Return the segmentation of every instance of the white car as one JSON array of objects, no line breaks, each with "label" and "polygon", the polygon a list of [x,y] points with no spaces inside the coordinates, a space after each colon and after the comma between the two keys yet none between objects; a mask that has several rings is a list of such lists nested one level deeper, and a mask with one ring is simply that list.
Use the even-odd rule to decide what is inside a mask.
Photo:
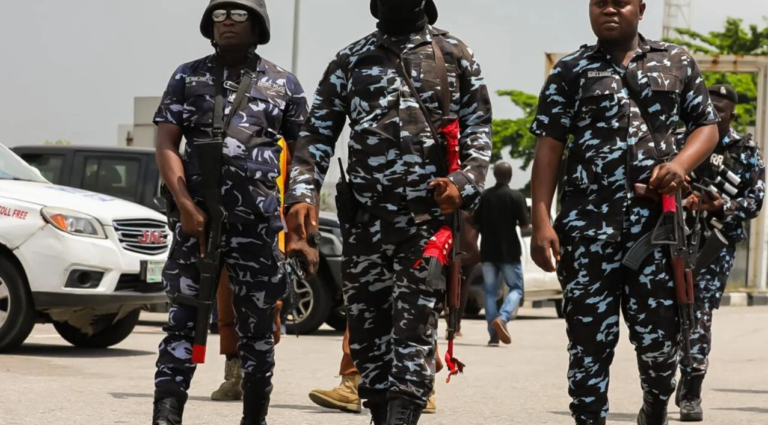
[{"label": "white car", "polygon": [[130,334],[138,321],[140,308],[145,305],[162,303],[167,300],[161,280],[161,272],[169,251],[170,235],[165,216],[148,208],[119,199],[78,189],[50,184],[40,173],[4,146],[0,144],[0,352],[9,351],[19,347],[26,339],[36,323],[52,323],[59,334],[75,347],[105,348],[119,343]]},{"label": "white car", "polygon": [[[522,263],[524,283],[524,291],[523,302],[528,302],[532,304],[544,301],[553,301],[559,317],[563,318],[562,307],[562,289],[555,273],[547,273],[537,266],[532,259],[530,253],[531,236],[530,227],[524,232],[518,227],[517,232],[522,248]],[[484,296],[482,267],[479,263],[473,270],[469,278],[470,290],[466,310],[467,314],[478,314],[484,307]],[[508,291],[504,283],[500,281],[497,306],[500,306]],[[527,198],[527,202],[530,217],[531,200]],[[504,278],[500,274],[500,279]],[[481,234],[478,244],[481,240]]]}]

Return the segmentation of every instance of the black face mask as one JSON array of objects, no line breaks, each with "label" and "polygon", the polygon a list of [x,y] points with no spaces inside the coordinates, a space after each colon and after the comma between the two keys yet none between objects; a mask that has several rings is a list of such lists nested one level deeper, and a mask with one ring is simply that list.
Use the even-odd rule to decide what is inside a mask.
[{"label": "black face mask", "polygon": [[428,23],[427,15],[425,9],[425,4],[427,0],[372,0],[371,8],[378,20],[377,28],[386,34],[396,36],[405,35],[421,31]]}]

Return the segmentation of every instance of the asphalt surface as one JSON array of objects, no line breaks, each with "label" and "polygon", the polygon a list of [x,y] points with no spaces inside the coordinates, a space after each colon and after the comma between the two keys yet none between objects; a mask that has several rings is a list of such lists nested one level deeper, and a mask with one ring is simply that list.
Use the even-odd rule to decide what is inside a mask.
[{"label": "asphalt surface", "polygon": [[[147,424],[151,422],[154,363],[164,314],[145,314],[139,327],[126,341],[109,350],[89,352],[72,348],[61,339],[50,325],[38,325],[19,353],[0,356],[0,425],[40,424],[67,425]],[[540,309],[522,309],[519,320],[510,324],[513,340],[512,345],[493,348],[486,347],[485,323],[479,320],[466,320],[463,325],[464,337],[457,342],[457,357],[467,364],[466,372],[445,384],[445,370],[438,377],[436,414],[423,416],[420,424],[570,424],[566,381],[567,355],[564,323],[555,317],[553,308]],[[725,307],[716,313],[714,327],[714,350],[704,392],[705,423],[724,425],[765,425],[768,418],[768,307]],[[307,393],[314,388],[329,389],[338,384],[338,369],[341,352],[342,334],[325,329],[312,336],[286,336],[277,348],[276,386],[268,418],[269,424],[368,425],[369,415],[334,412],[317,407],[308,399]],[[185,414],[184,425],[239,424],[241,410],[240,402],[210,402],[210,394],[223,380],[224,358],[217,355],[218,337],[211,335],[208,362],[198,368]],[[610,390],[611,411],[610,424],[634,424],[642,400],[634,354],[624,328],[612,370]],[[678,412],[672,409],[669,423],[678,423]],[[442,354],[446,343],[441,337],[440,349]]]}]

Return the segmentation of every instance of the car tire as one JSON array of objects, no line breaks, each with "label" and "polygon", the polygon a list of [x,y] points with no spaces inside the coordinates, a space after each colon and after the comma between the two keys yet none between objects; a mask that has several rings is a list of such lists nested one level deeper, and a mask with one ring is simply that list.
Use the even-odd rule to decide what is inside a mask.
[{"label": "car tire", "polygon": [[563,319],[565,318],[565,316],[563,308],[563,301],[564,300],[560,299],[555,301],[555,305],[556,313],[558,318]]},{"label": "car tire", "polygon": [[94,320],[101,321],[107,321],[108,324],[100,326],[94,334],[90,336],[84,333],[79,329],[66,322],[53,321],[54,327],[61,337],[74,346],[79,348],[96,349],[104,349],[118,344],[127,338],[133,331],[139,320],[141,309],[137,308],[129,313],[121,319],[113,323],[111,322],[117,314],[99,316]]},{"label": "car tire", "polygon": [[[319,329],[328,319],[333,306],[333,302],[330,291],[323,282],[326,275],[322,270],[315,278],[309,279],[306,283],[302,282],[298,282],[299,287],[294,286],[294,290],[298,299],[299,306],[296,306],[299,316],[294,324],[293,318],[287,319],[286,324],[287,333],[293,335],[305,335],[313,333]],[[292,316],[292,310],[287,313]]]},{"label": "car tire", "polygon": [[347,320],[344,306],[343,305],[330,312],[330,313],[325,323],[332,328],[337,331],[342,332],[346,331],[347,325]]},{"label": "car tire", "polygon": [[0,315],[5,316],[0,318],[0,353],[10,352],[19,348],[30,334],[35,324],[36,314],[31,294],[21,274],[15,264],[4,257],[0,257]]}]

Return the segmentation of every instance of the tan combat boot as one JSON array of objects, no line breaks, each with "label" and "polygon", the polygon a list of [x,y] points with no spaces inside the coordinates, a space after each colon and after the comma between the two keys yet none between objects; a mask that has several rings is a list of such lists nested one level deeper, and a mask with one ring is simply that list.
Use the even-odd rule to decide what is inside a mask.
[{"label": "tan combat boot", "polygon": [[243,395],[242,388],[241,389],[242,377],[241,362],[239,358],[226,361],[225,368],[225,382],[221,384],[220,388],[212,393],[211,399],[215,401],[232,401],[241,400]]},{"label": "tan combat boot", "polygon": [[360,379],[360,374],[342,376],[340,385],[330,390],[314,390],[309,393],[309,398],[317,405],[325,408],[339,410],[347,412],[361,413],[361,402],[358,395],[358,386]]},{"label": "tan combat boot", "polygon": [[424,409],[423,413],[426,414],[432,414],[436,413],[436,409],[435,392],[434,387],[428,399],[426,408]]}]

